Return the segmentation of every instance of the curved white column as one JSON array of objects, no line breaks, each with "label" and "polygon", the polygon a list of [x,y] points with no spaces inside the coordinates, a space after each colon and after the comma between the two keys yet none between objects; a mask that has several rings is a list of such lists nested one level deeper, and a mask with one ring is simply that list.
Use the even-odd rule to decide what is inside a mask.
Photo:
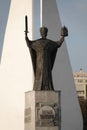
[{"label": "curved white column", "polygon": [[29,55],[29,51],[25,41],[24,31],[25,29],[25,15],[28,15],[29,31],[29,38],[32,39],[33,35],[33,18],[34,16],[33,11],[33,7],[34,5],[33,0],[11,0],[10,10],[8,19],[7,24],[5,35],[2,55],[0,67],[0,107],[1,105],[0,110],[1,120],[0,129],[5,130],[5,129],[12,130],[19,130],[19,129],[23,130],[24,128],[24,92],[30,90],[32,90],[33,82],[33,76],[31,60]]},{"label": "curved white column", "polygon": [[[78,102],[76,90],[73,78],[72,70],[71,67],[69,57],[67,50],[66,43],[64,42],[61,48],[59,48],[56,58],[56,61],[54,66],[53,73],[54,88],[58,90],[61,90],[61,130],[82,130],[83,128],[83,124],[82,116],[79,104]],[[60,38],[61,23],[57,7],[56,0],[41,0],[41,26],[45,26],[48,27],[48,38],[56,41],[57,40]]]},{"label": "curved white column", "polygon": [[[7,74],[9,75],[5,78],[11,81],[10,82],[11,86],[14,86],[14,84],[18,86],[19,86],[18,83],[22,86],[25,85],[29,87],[28,84],[29,83],[31,87],[29,88],[32,89],[32,83],[33,85],[32,76],[29,74],[32,73],[32,69],[31,60],[29,57],[29,51],[26,44],[25,39],[24,33],[25,27],[25,15],[28,15],[29,19],[28,18],[29,28],[29,38],[32,39],[33,37],[33,4],[33,0],[27,1],[29,0],[23,0],[21,3],[21,0],[17,1],[18,0],[12,0],[11,2],[10,11],[7,24],[6,33],[5,31],[4,45],[2,54],[1,65],[2,69],[7,69]],[[10,78],[8,77],[11,76]],[[26,9],[25,7],[26,5]],[[26,83],[27,81],[27,85]]]}]

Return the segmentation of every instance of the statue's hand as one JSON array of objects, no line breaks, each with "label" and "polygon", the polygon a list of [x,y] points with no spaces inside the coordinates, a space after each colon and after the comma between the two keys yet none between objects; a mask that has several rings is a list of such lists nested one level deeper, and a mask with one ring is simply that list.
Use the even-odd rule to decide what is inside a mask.
[{"label": "statue's hand", "polygon": [[25,37],[26,42],[28,38],[26,34]]},{"label": "statue's hand", "polygon": [[25,38],[28,37],[26,30],[25,32]]},{"label": "statue's hand", "polygon": [[61,28],[61,36],[66,37],[68,36],[68,30],[65,26]]},{"label": "statue's hand", "polygon": [[27,33],[25,31],[25,40],[28,45],[28,41],[29,41]]}]

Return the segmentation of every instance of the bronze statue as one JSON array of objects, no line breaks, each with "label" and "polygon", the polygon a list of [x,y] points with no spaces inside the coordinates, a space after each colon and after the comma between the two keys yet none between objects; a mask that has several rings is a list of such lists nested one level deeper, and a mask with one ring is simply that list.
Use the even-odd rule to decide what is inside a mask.
[{"label": "bronze statue", "polygon": [[[34,78],[34,85],[33,90],[37,91],[38,90],[54,90],[52,79],[52,71],[56,55],[58,48],[61,47],[62,44],[64,40],[65,35],[66,36],[68,36],[68,31],[66,27],[63,27],[61,30],[61,39],[58,41],[53,41],[49,39],[46,38],[48,30],[46,27],[41,27],[40,29],[40,33],[42,38],[38,39],[34,41],[29,40],[28,35],[27,37],[28,28],[27,30],[26,28],[25,34],[25,38],[27,45],[29,48],[31,56],[33,67],[35,80]],[[27,24],[26,27],[27,28]]]}]

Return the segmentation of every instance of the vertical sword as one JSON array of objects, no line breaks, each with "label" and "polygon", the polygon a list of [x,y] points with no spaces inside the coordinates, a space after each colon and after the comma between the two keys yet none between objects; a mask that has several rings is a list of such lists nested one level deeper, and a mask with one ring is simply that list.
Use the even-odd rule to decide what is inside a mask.
[{"label": "vertical sword", "polygon": [[25,34],[27,37],[28,29],[28,18],[29,17],[25,16]]}]

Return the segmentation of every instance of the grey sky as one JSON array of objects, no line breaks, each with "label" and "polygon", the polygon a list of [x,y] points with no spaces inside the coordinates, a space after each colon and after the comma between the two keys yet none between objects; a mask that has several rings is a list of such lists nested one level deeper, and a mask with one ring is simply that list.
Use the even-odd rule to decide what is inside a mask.
[{"label": "grey sky", "polygon": [[[86,16],[87,8],[87,0],[57,0],[59,10],[62,24],[67,26],[69,30],[69,36],[66,40],[67,44],[67,46],[70,58],[73,71],[80,70],[78,69],[82,68],[87,71],[87,62],[85,56],[86,58],[87,53],[86,49],[87,49],[86,39],[87,29],[86,22],[87,24],[87,14]],[[6,23],[8,16],[10,1],[11,0],[0,0],[0,52],[1,52],[4,36],[5,29],[6,25]],[[36,31],[37,31],[39,26],[38,20],[35,21],[37,25]],[[37,17],[38,12],[39,8],[37,9],[36,14],[35,13],[37,20],[39,16]],[[36,1],[39,2],[39,0]]]}]

